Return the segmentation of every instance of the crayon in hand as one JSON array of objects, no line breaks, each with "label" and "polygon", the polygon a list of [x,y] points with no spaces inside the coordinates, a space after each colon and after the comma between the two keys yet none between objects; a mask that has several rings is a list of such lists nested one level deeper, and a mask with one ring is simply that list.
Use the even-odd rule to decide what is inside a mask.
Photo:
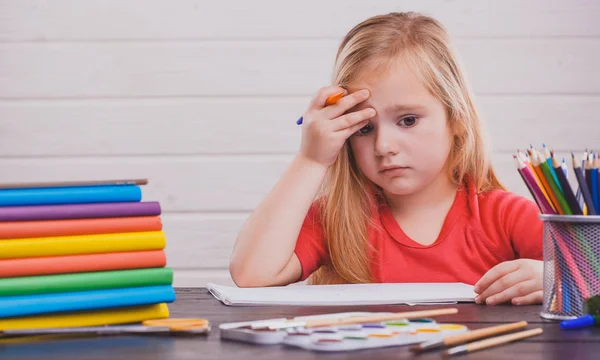
[{"label": "crayon in hand", "polygon": [[[338,100],[342,98],[344,93],[343,92],[339,92],[330,96],[326,99],[325,106],[331,105],[335,104]],[[303,117],[301,117],[297,120],[296,124],[301,125],[303,121]]]}]

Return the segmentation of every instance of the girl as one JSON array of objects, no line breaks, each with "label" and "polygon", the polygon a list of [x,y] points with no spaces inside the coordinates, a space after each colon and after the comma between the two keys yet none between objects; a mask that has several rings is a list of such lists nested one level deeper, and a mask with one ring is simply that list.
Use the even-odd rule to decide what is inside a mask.
[{"label": "girl", "polygon": [[[230,264],[230,273],[236,284],[242,287],[283,285],[307,279],[313,284],[383,282],[462,282],[475,285],[476,303],[497,304],[510,301],[514,304],[542,303],[542,226],[537,207],[533,202],[506,191],[495,176],[485,147],[481,124],[461,70],[450,48],[445,29],[434,19],[414,13],[393,13],[373,17],[357,25],[345,36],[338,50],[334,71],[334,86],[325,87],[318,92],[303,115],[301,146],[299,152],[274,188],[244,223],[235,244]],[[326,98],[341,92],[345,95],[336,104],[325,106]]]}]

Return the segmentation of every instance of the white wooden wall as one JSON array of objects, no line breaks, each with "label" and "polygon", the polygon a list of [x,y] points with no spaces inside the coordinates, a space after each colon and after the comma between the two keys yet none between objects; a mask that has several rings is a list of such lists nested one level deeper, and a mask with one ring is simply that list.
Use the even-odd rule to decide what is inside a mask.
[{"label": "white wooden wall", "polygon": [[491,1],[396,0],[374,1],[351,0],[319,1],[234,0],[224,1],[174,0],[0,0],[0,182],[132,177],[148,177],[151,183],[144,189],[144,199],[162,202],[169,265],[175,269],[175,286],[203,286],[208,281],[231,283],[227,269],[231,248],[241,223],[275,182],[298,147],[300,130],[294,123],[315,91],[328,83],[336,47],[343,34],[365,17],[386,12],[413,10],[435,16],[445,24],[458,47],[493,142],[495,167],[503,181],[515,192],[529,196],[514,168],[511,154],[518,148],[545,143],[561,152],[599,147],[600,79],[600,2],[579,0]]}]

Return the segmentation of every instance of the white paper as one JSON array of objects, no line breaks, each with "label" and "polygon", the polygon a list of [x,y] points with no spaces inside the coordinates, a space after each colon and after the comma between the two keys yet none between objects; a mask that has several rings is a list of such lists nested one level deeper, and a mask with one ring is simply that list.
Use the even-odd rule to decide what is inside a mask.
[{"label": "white paper", "polygon": [[267,305],[323,306],[332,305],[370,305],[403,304],[413,305],[420,304],[443,304],[461,302],[474,302],[475,295],[473,286],[462,283],[385,283],[363,284],[325,285],[299,285],[253,288],[243,288],[207,283],[207,288],[213,296],[226,305],[234,306]]}]

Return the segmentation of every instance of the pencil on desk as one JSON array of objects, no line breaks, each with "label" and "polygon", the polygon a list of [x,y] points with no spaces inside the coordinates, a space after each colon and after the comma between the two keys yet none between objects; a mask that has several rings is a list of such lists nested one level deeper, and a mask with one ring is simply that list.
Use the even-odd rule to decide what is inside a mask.
[{"label": "pencil on desk", "polygon": [[[326,99],[325,106],[333,105],[334,104],[342,98],[344,94],[344,92],[340,92],[330,96]],[[297,120],[297,124],[300,125],[301,125],[303,121],[303,117],[301,117]]]},{"label": "pencil on desk", "polygon": [[505,335],[500,336],[466,344],[454,347],[444,352],[444,355],[447,356],[464,353],[468,353],[487,348],[499,345],[533,336],[539,335],[543,332],[542,328],[534,328],[536,329],[527,330],[511,334]]},{"label": "pencil on desk", "polygon": [[435,338],[424,342],[410,349],[416,352],[433,349],[442,346],[451,346],[477,339],[510,331],[526,327],[529,324],[525,321],[521,321],[508,324],[499,325],[475,330],[469,331],[465,333],[450,336],[443,338]]}]

